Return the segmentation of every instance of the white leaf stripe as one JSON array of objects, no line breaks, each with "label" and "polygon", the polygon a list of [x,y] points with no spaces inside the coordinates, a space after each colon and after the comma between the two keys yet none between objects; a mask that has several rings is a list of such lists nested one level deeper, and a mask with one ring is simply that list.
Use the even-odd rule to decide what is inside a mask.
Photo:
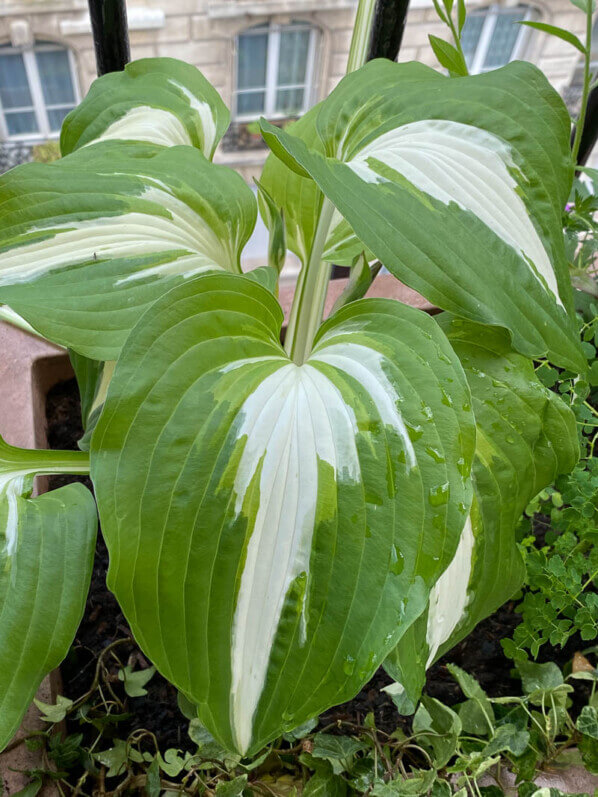
[{"label": "white leaf stripe", "polygon": [[[112,562],[109,580],[148,654],[176,685],[198,702],[203,721],[227,745],[249,752],[285,722],[302,721],[298,714],[327,704],[333,694],[352,692],[377,662],[370,651],[391,647],[400,618],[406,619],[401,599],[411,594],[416,554],[433,512],[422,505],[403,574],[374,567],[374,560],[396,564],[397,500],[416,500],[432,479],[447,478],[433,472],[432,462],[406,478],[407,466],[398,464],[392,478],[387,465],[402,448],[400,430],[387,435],[385,422],[375,409],[381,398],[363,391],[355,377],[317,359],[301,368],[286,361],[277,339],[281,319],[279,307],[268,291],[237,276],[201,277],[162,298],[128,342],[110,386],[106,406],[92,440],[92,470]],[[427,341],[415,316],[383,303],[356,323],[372,327],[370,336],[351,331],[352,316],[339,331],[339,342],[354,333],[366,348],[379,328],[374,311],[384,320],[413,326],[411,347]],[[433,531],[438,551],[446,544],[451,556],[457,544],[444,525]],[[131,416],[125,437],[115,445],[113,422],[124,414]],[[375,479],[362,483],[360,456],[373,457]],[[409,390],[404,393],[411,422],[422,411]],[[172,585],[164,579],[173,565],[174,552],[182,578]],[[467,414],[444,407],[448,428]],[[131,456],[147,463],[143,476],[131,470]],[[422,572],[439,567],[428,553],[421,557]],[[318,343],[318,354],[334,348],[334,335]],[[322,662],[320,639],[328,640],[330,664]],[[467,491],[459,476],[455,481],[455,500]],[[402,486],[388,496],[387,479],[398,479]],[[409,367],[423,380],[424,359]],[[326,598],[333,583],[352,586]],[[346,670],[348,651],[356,658],[355,671]],[[451,359],[439,369],[456,378]],[[158,426],[147,436],[148,411]],[[438,342],[423,344],[429,360]],[[397,340],[385,331],[383,349]],[[189,416],[197,419],[196,426],[180,425]],[[414,592],[409,612],[420,606]],[[270,558],[279,565],[265,575]],[[167,353],[168,366],[155,369]],[[448,528],[455,532],[451,510]]]},{"label": "white leaf stripe", "polygon": [[[566,108],[549,84],[528,64],[516,63],[484,75],[450,80],[421,65],[373,62],[343,79],[328,99],[315,108],[302,125],[284,132],[264,123],[263,131],[276,156],[313,177],[312,198],[317,202],[318,190],[325,194],[347,221],[334,225],[325,258],[346,263],[365,248],[396,276],[438,306],[472,320],[509,329],[519,351],[530,357],[544,355],[567,368],[585,369],[571,320],[572,299],[562,238],[561,215],[572,177]],[[302,234],[309,241],[312,224],[307,205],[301,206],[303,178],[295,177],[280,188],[280,180],[285,168],[270,157],[264,183],[283,208],[286,217],[306,224]],[[479,148],[488,149],[486,161],[480,167]],[[294,247],[302,235],[293,232]],[[347,240],[352,228],[356,238]]]},{"label": "white leaf stripe", "polygon": [[521,253],[535,275],[543,279],[561,305],[555,273],[547,253],[529,216],[526,206],[517,192],[518,184],[510,172],[515,169],[512,153],[504,141],[480,128],[448,120],[430,119],[406,124],[386,132],[371,142],[349,161],[349,166],[366,182],[384,181],[390,179],[381,175],[376,166],[376,160],[386,164],[426,193],[447,204],[454,202],[462,208],[471,211],[511,247]]},{"label": "white leaf stripe", "polygon": [[[398,362],[405,363],[410,362],[410,358],[417,355],[416,349],[408,348],[406,352],[396,353],[393,361],[387,360],[385,361],[388,368],[392,369],[399,378],[403,378],[408,375],[404,372],[403,373],[393,364]],[[424,529],[424,523],[422,518],[420,544],[416,556],[417,559],[425,557],[424,547],[426,537]],[[376,331],[375,338],[372,338],[371,343],[375,341],[379,342],[385,339],[388,340],[389,345],[396,345],[396,341],[386,334],[386,331],[380,332]],[[435,559],[444,559],[446,555],[445,546],[448,541],[444,538],[441,549],[434,549]],[[331,703],[343,702],[344,698],[344,694],[342,690],[342,685],[336,684],[338,690]],[[360,330],[365,331],[365,324],[357,319],[352,325],[346,325],[354,331]],[[311,645],[311,649],[317,650],[317,644],[315,636],[317,625],[314,623],[313,630],[310,635],[312,638]],[[315,363],[319,360],[323,360],[323,356],[319,354],[319,345],[317,345],[311,360]],[[388,320],[383,313],[379,313],[380,322],[380,329],[385,330]],[[372,675],[380,662],[376,659],[371,659],[370,664],[370,671],[368,677]],[[325,332],[319,338],[319,344],[335,337]],[[441,451],[447,455],[450,462],[451,452],[448,453],[440,440],[437,445]],[[415,516],[411,516],[409,524],[411,528],[415,528],[416,524]],[[305,711],[306,717],[311,709],[307,708],[306,705],[302,705],[299,711]],[[296,679],[297,683],[295,691],[299,691],[301,687],[298,679]],[[370,319],[378,314],[369,312],[368,315]],[[351,308],[352,311],[357,310],[357,304],[354,304]],[[444,352],[452,353],[448,345]],[[373,624],[373,614],[367,619]],[[363,347],[355,346],[355,350],[359,351]],[[439,352],[444,357],[446,362],[446,353]],[[404,346],[403,336],[401,340],[401,347]],[[307,667],[308,659],[306,659],[306,664],[304,668]],[[265,713],[266,707],[260,712]],[[330,349],[334,349],[336,346],[330,346]],[[390,639],[392,635],[390,633],[387,638]],[[429,391],[431,385],[427,385]],[[330,580],[334,584],[334,578]],[[387,450],[390,452],[390,445]],[[440,551],[442,552],[440,556],[438,555]],[[417,333],[421,334],[419,329]],[[423,334],[428,336],[428,333]],[[341,334],[341,341],[343,337]],[[462,523],[462,519],[459,521]],[[434,379],[433,375],[431,378]]]},{"label": "white leaf stripe", "polygon": [[93,359],[117,359],[124,338],[140,315],[140,311],[173,284],[208,270],[240,271],[240,254],[255,225],[256,205],[252,192],[236,172],[210,163],[196,149],[176,147],[165,150],[141,144],[97,143],[51,165],[28,164],[0,178],[0,207],[5,221],[0,236],[0,292],[4,300],[43,334]]},{"label": "white leaf stripe", "polygon": [[163,146],[193,145],[189,134],[185,127],[175,115],[162,109],[145,106],[140,106],[131,109],[113,123],[95,140],[88,141],[84,146],[93,146],[97,141],[116,140],[132,140],[152,143]]},{"label": "white leaf stripe", "polygon": [[218,142],[228,126],[229,114],[217,92],[195,67],[166,57],[136,61],[126,66],[124,71],[105,75],[94,82],[86,98],[64,121],[61,138],[62,153],[67,154],[103,140],[113,140],[147,142],[164,146],[188,145],[201,149],[206,157],[211,158]]},{"label": "white leaf stripe", "polygon": [[428,657],[426,667],[431,665],[440,646],[449,639],[461,620],[466,608],[469,596],[469,588],[475,539],[470,515],[468,516],[461,537],[458,548],[452,561],[436,583],[430,594],[427,625],[426,641],[428,646]]}]

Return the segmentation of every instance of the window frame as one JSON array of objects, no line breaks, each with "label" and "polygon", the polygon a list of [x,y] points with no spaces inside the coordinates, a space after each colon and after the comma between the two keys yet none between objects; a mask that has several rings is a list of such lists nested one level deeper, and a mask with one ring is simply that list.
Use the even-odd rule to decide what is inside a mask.
[{"label": "window frame", "polygon": [[[488,54],[489,47],[496,25],[499,16],[512,10],[515,6],[507,6],[500,4],[494,3],[489,5],[472,9],[469,16],[483,16],[484,19],[471,64],[468,71],[472,74],[480,74],[490,71],[498,67],[484,67],[484,62]],[[507,63],[522,57],[529,38],[529,27],[521,26]],[[520,3],[516,5],[526,8],[522,21],[529,21],[537,16],[534,7],[525,3]]]},{"label": "window frame", "polygon": [[[271,22],[244,29],[238,32],[235,39],[233,98],[234,121],[242,123],[254,121],[261,115],[272,120],[289,118],[289,113],[275,111],[277,93],[279,89],[283,90],[304,89],[303,102],[297,114],[302,115],[311,107],[317,89],[314,83],[315,65],[317,54],[317,41],[319,34],[319,29],[308,21],[298,20],[294,25]],[[297,84],[278,86],[278,77],[281,34],[291,29],[309,31],[309,39],[306,60],[305,82]],[[239,60],[238,62],[239,42],[241,36],[262,35],[267,33],[265,85],[244,89],[238,89]],[[256,93],[264,91],[264,108],[262,112],[238,113],[238,96],[244,94]]]},{"label": "window frame", "polygon": [[74,97],[74,106],[80,103],[81,97],[75,57],[72,49],[59,43],[49,42],[34,42],[32,46],[16,47],[5,44],[0,44],[0,55],[20,54],[22,56],[32,102],[32,106],[10,109],[16,112],[21,111],[34,112],[38,128],[37,132],[9,135],[4,109],[0,99],[0,136],[4,142],[20,142],[35,143],[58,138],[61,129],[51,130],[47,111],[67,107],[67,103],[47,105],[44,98],[42,84],[36,57],[36,52],[47,52],[62,51],[67,53],[70,74]]}]

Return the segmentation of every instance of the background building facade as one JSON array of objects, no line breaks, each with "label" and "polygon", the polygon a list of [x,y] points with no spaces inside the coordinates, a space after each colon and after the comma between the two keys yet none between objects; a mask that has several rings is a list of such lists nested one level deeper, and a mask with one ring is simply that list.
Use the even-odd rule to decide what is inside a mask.
[{"label": "background building facade", "polygon": [[[357,0],[127,0],[132,58],[167,56],[179,58],[197,66],[220,93],[233,114],[231,126],[214,159],[238,170],[250,183],[260,172],[267,154],[254,121],[261,115],[273,120],[295,119],[334,88],[345,72]],[[31,157],[32,145],[57,138],[63,118],[85,94],[96,73],[92,35],[86,0],[0,0],[0,172]],[[472,73],[495,68],[515,58],[526,58],[541,68],[573,110],[580,99],[582,73],[580,54],[568,43],[515,23],[533,19],[564,27],[584,38],[585,16],[567,0],[514,0],[490,3],[485,0],[467,0],[468,18],[463,34],[463,45]],[[438,20],[431,0],[412,0],[399,61],[417,60],[438,67],[427,38],[431,33],[448,39],[448,32]],[[262,263],[267,248],[265,228],[260,223],[246,253],[247,262]],[[598,35],[596,61],[598,67]]]},{"label": "background building facade", "polygon": [[[271,119],[294,118],[331,91],[344,73],[357,0],[128,0],[128,8],[132,57],[173,56],[195,64],[218,90],[233,113],[233,124],[218,156],[250,177],[258,171],[265,156],[252,121],[262,114]],[[63,118],[87,90],[95,75],[95,60],[86,0],[0,0],[0,138],[15,145],[43,141],[57,136]],[[469,18],[462,39],[472,72],[495,68],[514,58],[525,58],[538,65],[572,105],[579,94],[580,54],[565,42],[513,23],[523,19],[534,19],[565,27],[583,37],[584,15],[566,0],[541,0],[526,4],[468,2]],[[401,62],[416,59],[437,67],[428,39],[430,33],[446,37],[446,32],[438,21],[431,0],[412,0],[400,58]]]}]

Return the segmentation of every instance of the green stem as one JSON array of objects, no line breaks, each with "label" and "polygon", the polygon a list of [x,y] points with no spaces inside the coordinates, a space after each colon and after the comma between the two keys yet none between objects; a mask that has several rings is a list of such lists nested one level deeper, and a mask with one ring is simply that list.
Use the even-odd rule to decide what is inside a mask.
[{"label": "green stem", "polygon": [[467,62],[462,48],[461,39],[454,22],[451,11],[451,14],[447,14],[448,20],[448,25],[451,31],[456,49],[457,49],[461,57],[467,73],[470,74],[467,66]]},{"label": "green stem", "polygon": [[65,474],[87,475],[90,470],[89,453],[81,451],[56,450],[44,449],[26,449],[12,446],[1,440],[0,445],[0,477],[3,472],[9,474],[16,472],[47,475],[54,474]]},{"label": "green stem", "polygon": [[585,122],[586,113],[590,87],[590,61],[592,29],[592,12],[593,4],[588,0],[586,16],[586,39],[585,46],[583,87],[580,112],[577,122],[572,150],[572,157],[576,163],[578,155]]},{"label": "green stem", "polygon": [[[285,341],[285,349],[296,364],[302,364],[309,356],[315,335],[321,323],[332,265],[321,261],[335,206],[324,196],[321,208],[315,234],[308,260],[302,267],[293,300]],[[376,7],[376,0],[359,0],[354,29],[348,58],[347,73],[354,71],[366,63],[369,50],[372,28]]]},{"label": "green stem", "polygon": [[352,72],[364,65],[366,61],[370,45],[372,25],[376,7],[376,0],[360,0],[356,15],[355,23],[349,52],[347,68],[347,74]]},{"label": "green stem", "polygon": [[334,207],[328,199],[324,197],[309,259],[302,269],[295,293],[285,340],[285,349],[293,361],[300,366],[310,354],[314,338],[322,319],[331,268],[331,264],[322,261],[322,256],[328,235]]}]

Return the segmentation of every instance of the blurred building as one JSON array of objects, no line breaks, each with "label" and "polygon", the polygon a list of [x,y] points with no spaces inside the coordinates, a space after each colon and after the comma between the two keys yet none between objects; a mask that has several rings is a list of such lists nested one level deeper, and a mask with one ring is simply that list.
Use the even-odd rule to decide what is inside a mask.
[{"label": "blurred building", "polygon": [[[232,112],[232,123],[215,158],[237,169],[248,180],[259,175],[266,153],[254,121],[261,115],[280,122],[295,119],[334,88],[345,70],[357,0],[127,0],[132,57],[172,56],[196,65],[215,86]],[[0,172],[31,157],[32,145],[57,138],[63,118],[84,95],[95,76],[95,62],[87,0],[0,0]],[[534,0],[528,4],[509,2],[491,5],[483,0],[466,0],[469,14],[462,40],[471,71],[479,72],[495,68],[513,59],[524,58],[538,64],[573,109],[579,102],[582,74],[580,54],[568,43],[515,23],[529,18],[561,26],[583,37],[585,16],[567,0]],[[401,61],[416,59],[438,67],[428,41],[429,33],[448,38],[446,29],[438,20],[431,0],[412,0],[400,57]],[[246,253],[248,262],[263,262],[266,249],[266,231],[260,223]]]},{"label": "blurred building", "polygon": [[[128,9],[132,57],[171,56],[186,60],[202,70],[232,110],[233,122],[217,156],[249,177],[258,173],[265,155],[253,121],[260,115],[279,120],[295,118],[332,90],[344,73],[357,0],[128,0]],[[0,139],[17,149],[57,137],[63,117],[83,97],[95,75],[95,60],[86,0],[0,0]],[[535,19],[565,27],[583,36],[584,15],[566,0],[542,0],[531,4],[482,5],[468,1],[470,13],[462,41],[473,72],[495,68],[514,58],[525,58],[537,64],[572,106],[578,101],[581,75],[579,53],[565,42],[515,24],[520,19]],[[400,60],[417,59],[436,66],[427,34],[447,35],[437,18],[431,0],[412,0]]]}]

